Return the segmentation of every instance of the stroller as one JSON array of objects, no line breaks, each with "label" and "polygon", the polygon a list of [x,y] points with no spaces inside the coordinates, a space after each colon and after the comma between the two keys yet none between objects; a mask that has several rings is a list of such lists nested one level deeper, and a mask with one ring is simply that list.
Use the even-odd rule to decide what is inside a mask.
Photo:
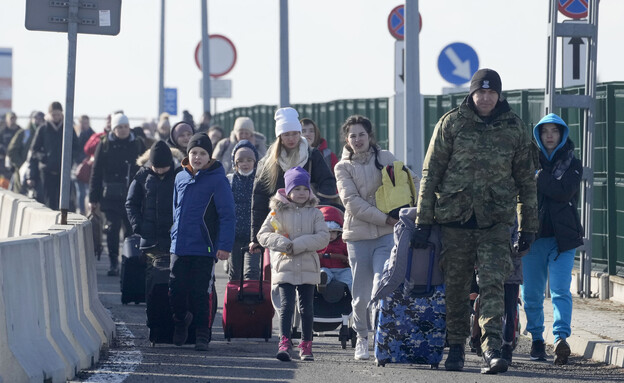
[{"label": "stroller", "polygon": [[[323,294],[315,290],[314,303],[314,314],[313,331],[316,336],[337,336],[343,349],[346,349],[347,344],[350,340],[351,348],[355,348],[357,335],[355,331],[352,327],[352,308],[351,303],[352,297],[346,284],[340,281],[332,280],[327,286]],[[292,338],[301,338],[301,333],[298,329],[301,319],[298,304],[294,314]],[[338,329],[336,328],[340,327],[338,334],[332,333],[325,333]]]}]

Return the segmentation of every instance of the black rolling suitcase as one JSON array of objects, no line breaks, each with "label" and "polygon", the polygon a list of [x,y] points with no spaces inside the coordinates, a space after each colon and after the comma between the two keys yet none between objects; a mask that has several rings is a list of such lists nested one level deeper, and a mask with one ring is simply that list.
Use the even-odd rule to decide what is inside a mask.
[{"label": "black rolling suitcase", "polygon": [[[149,259],[146,271],[146,303],[147,325],[149,329],[149,339],[152,346],[161,343],[172,344],[174,328],[173,315],[169,302],[168,287],[170,268],[170,259],[169,255],[163,255]],[[214,279],[214,269],[211,277],[209,301],[210,325],[211,330],[217,308],[218,303]],[[186,344],[195,344],[195,326],[193,322],[189,328]],[[195,312],[194,307],[190,307],[190,311]]]},{"label": "black rolling suitcase", "polygon": [[145,301],[145,272],[146,264],[139,248],[140,242],[140,236],[135,234],[126,238],[124,242],[122,257],[120,276],[121,300],[122,304],[127,304],[131,302],[138,304]]}]

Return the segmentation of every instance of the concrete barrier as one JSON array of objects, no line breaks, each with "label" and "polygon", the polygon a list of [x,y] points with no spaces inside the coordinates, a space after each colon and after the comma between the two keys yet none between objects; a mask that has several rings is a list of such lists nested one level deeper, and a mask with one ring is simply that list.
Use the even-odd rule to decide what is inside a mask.
[{"label": "concrete barrier", "polygon": [[49,309],[44,291],[45,276],[42,272],[42,262],[40,242],[41,236],[28,236],[26,237],[0,240],[0,284],[2,288],[2,299],[3,323],[0,339],[0,370],[6,380],[13,382],[42,382],[46,380],[54,382],[64,382],[71,371],[67,371],[69,364],[61,355],[63,351],[50,336],[48,329],[49,321]]},{"label": "concrete barrier", "polygon": [[75,214],[68,214],[68,225],[59,225],[60,213],[48,209],[41,204],[20,195],[2,190],[0,196],[0,382],[65,382],[74,377],[78,370],[89,368],[99,359],[102,346],[109,344],[115,334],[115,326],[109,314],[102,305],[98,296],[91,225],[85,217]]}]

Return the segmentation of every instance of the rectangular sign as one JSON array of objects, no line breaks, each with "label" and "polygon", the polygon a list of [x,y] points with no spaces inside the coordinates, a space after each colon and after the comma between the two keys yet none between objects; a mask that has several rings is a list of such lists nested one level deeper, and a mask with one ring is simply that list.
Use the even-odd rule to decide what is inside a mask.
[{"label": "rectangular sign", "polygon": [[[211,98],[232,98],[232,79],[212,79],[212,77],[210,81],[211,87]],[[203,98],[203,79],[200,79],[199,86],[199,94],[200,98]]]},{"label": "rectangular sign", "polygon": [[[588,56],[588,39],[579,37],[562,37],[562,87],[581,86],[585,85]],[[588,23],[584,20],[567,20],[563,23]]]},{"label": "rectangular sign", "polygon": [[12,48],[0,48],[0,115],[7,113],[12,109]]},{"label": "rectangular sign", "polygon": [[[78,11],[78,33],[109,35],[118,35],[120,27],[121,0],[80,0]],[[55,1],[47,0],[26,0],[26,11],[25,26],[27,30],[62,32],[68,32],[69,5],[70,0],[59,0]]]},{"label": "rectangular sign", "polygon": [[171,115],[177,115],[177,88],[164,88],[164,106],[165,112]]}]

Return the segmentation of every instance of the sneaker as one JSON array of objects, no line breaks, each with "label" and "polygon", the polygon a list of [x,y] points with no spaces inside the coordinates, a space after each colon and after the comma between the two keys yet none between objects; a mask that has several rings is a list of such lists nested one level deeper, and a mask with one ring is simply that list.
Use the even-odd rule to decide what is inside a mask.
[{"label": "sneaker", "polygon": [[200,351],[207,351],[211,338],[211,328],[207,327],[198,327],[196,330],[196,337],[195,350]]},{"label": "sneaker", "polygon": [[325,271],[321,270],[320,275],[320,282],[317,286],[317,290],[319,294],[323,294],[326,290],[328,278],[328,276]]},{"label": "sneaker", "polygon": [[501,357],[501,352],[498,350],[488,350],[483,352],[483,364],[481,370],[481,374],[492,374],[503,373],[508,370],[508,364],[506,360]]},{"label": "sneaker", "polygon": [[358,336],[357,339],[355,350],[354,359],[357,360],[367,360],[370,358],[369,351],[368,338]]},{"label": "sneaker", "polygon": [[302,361],[313,361],[314,359],[312,352],[312,341],[302,341],[299,345],[300,350],[299,354]]},{"label": "sneaker", "polygon": [[503,344],[503,345],[501,349],[501,357],[505,360],[507,361],[508,366],[511,366],[512,362],[513,345],[511,344]]},{"label": "sneaker", "polygon": [[193,319],[192,313],[188,312],[183,320],[179,320],[174,316],[173,318],[174,322],[174,326],[173,343],[177,346],[181,346],[185,344],[188,337],[188,329]]},{"label": "sneaker", "polygon": [[449,346],[449,350],[447,358],[445,362],[445,369],[448,371],[460,371],[464,368],[465,352],[464,348],[466,347],[462,344],[454,344]]},{"label": "sneaker", "polygon": [[554,349],[555,354],[554,365],[563,365],[567,364],[569,355],[570,356],[571,352],[569,344],[567,343],[565,339],[560,338],[555,344]]},{"label": "sneaker", "polygon": [[292,343],[289,338],[285,337],[286,336],[281,336],[280,341],[278,347],[278,351],[276,355],[276,358],[281,361],[291,361],[290,350],[291,352],[292,347]]},{"label": "sneaker", "polygon": [[534,340],[532,343],[530,354],[530,359],[536,361],[546,361],[546,357],[547,355],[545,349],[545,345],[543,340]]}]

